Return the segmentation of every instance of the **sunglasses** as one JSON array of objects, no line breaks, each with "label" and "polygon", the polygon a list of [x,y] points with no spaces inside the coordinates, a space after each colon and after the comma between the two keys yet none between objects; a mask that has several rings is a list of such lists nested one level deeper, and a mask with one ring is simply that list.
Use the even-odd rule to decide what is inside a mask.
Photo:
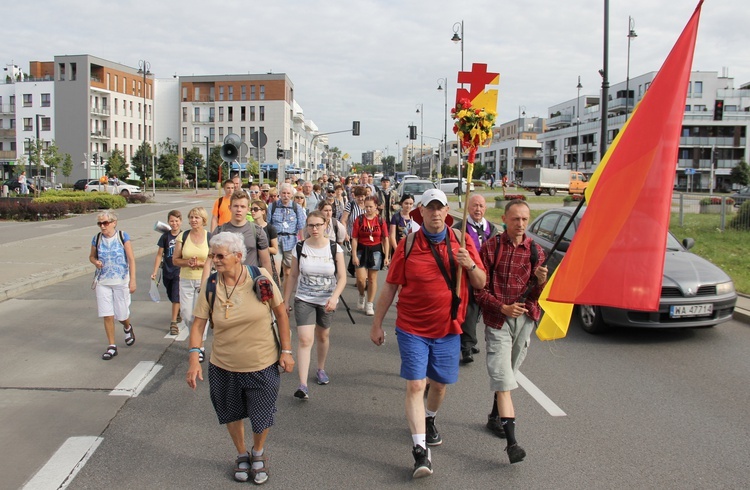
[{"label": "sunglasses", "polygon": [[102,221],[100,222],[96,222],[97,226],[107,226],[115,221]]},{"label": "sunglasses", "polygon": [[226,254],[214,253],[210,253],[209,252],[208,257],[209,259],[222,261],[226,258],[232,255],[233,254]]},{"label": "sunglasses", "polygon": [[262,211],[262,209],[258,207],[253,207],[249,210],[252,212],[255,212]]},{"label": "sunglasses", "polygon": [[295,196],[294,199],[304,199],[304,197],[302,196]]}]

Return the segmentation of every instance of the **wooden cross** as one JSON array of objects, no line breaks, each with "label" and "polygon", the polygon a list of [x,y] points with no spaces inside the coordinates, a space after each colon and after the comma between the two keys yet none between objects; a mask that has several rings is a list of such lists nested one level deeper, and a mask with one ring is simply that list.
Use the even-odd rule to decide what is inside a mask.
[{"label": "wooden cross", "polygon": [[235,306],[229,301],[227,301],[224,306],[225,308],[225,319],[229,318],[228,317],[228,312],[229,308]]}]

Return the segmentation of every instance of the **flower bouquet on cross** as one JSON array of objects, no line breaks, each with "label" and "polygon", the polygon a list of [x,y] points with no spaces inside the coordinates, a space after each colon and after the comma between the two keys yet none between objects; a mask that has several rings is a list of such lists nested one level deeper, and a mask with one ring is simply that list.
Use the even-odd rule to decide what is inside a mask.
[{"label": "flower bouquet on cross", "polygon": [[[492,130],[495,121],[496,115],[495,111],[477,107],[473,107],[471,102],[467,99],[462,99],[457,102],[456,107],[451,109],[451,113],[452,117],[455,121],[453,131],[457,136],[463,150],[468,151],[468,163],[473,166],[475,159],[477,149],[482,146],[488,146],[492,139],[493,134]],[[467,172],[467,176],[471,179],[471,172]]]}]

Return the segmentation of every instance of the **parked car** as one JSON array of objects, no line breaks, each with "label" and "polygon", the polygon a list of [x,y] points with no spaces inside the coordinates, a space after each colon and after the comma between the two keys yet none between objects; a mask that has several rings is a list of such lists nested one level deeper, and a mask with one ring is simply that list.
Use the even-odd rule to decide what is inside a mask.
[{"label": "parked car", "polygon": [[407,173],[409,172],[399,171],[401,172],[397,172],[394,174],[395,180],[395,184],[398,185],[404,180],[413,179],[419,179],[419,177],[415,175],[411,174]]},{"label": "parked car", "polygon": [[90,179],[80,179],[75,182],[73,186],[73,190],[77,190],[84,191],[87,184],[88,182],[89,184]]},{"label": "parked car", "polygon": [[[575,311],[582,328],[589,333],[599,333],[605,331],[609,325],[632,327],[668,328],[681,327],[709,327],[731,320],[737,298],[732,280],[723,270],[704,259],[688,251],[695,243],[693,239],[687,238],[681,243],[669,232],[666,245],[664,272],[659,311],[651,312],[587,305],[577,305]],[[536,218],[527,229],[527,234],[548,253],[572,215],[574,208],[558,208],[547,211]],[[550,277],[564,256],[586,209],[584,206],[564,236],[558,249],[548,263]]]},{"label": "parked car", "polygon": [[[38,184],[40,190],[44,191],[56,188],[55,184],[45,179],[33,177],[29,178],[27,176],[27,183],[30,192],[34,192],[34,191]],[[20,185],[18,181],[18,177],[14,177],[5,181],[2,185],[7,185],[9,192],[20,192]]]},{"label": "parked car", "polygon": [[[116,186],[109,183],[106,187],[106,191],[110,194],[119,194],[125,197],[131,194],[139,194],[143,192],[140,187],[124,183],[121,183]],[[86,185],[84,190],[87,192],[105,192],[105,186],[99,183],[99,179],[91,179]]]},{"label": "parked car", "polygon": [[418,202],[424,192],[429,189],[436,188],[436,184],[431,181],[418,179],[409,179],[407,180],[403,180],[399,188],[399,198],[407,193],[414,196],[415,204]]},{"label": "parked car", "polygon": [[746,200],[750,199],[750,187],[745,187],[734,193],[731,197],[734,201],[737,207],[741,206]]},{"label": "parked car", "polygon": [[[438,184],[438,188],[447,194],[452,193],[458,196],[459,190],[458,184],[459,180],[455,176],[450,178],[444,178],[440,180]],[[466,193],[467,185],[467,179],[463,178],[462,177],[461,182],[462,182],[461,191],[464,195]],[[469,186],[469,189],[473,192],[475,188],[473,181]]]}]

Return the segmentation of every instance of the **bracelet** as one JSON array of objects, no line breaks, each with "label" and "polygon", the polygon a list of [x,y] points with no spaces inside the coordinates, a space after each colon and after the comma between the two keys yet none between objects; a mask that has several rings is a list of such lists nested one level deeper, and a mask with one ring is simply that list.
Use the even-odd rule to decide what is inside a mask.
[{"label": "bracelet", "polygon": [[477,264],[475,262],[470,269],[469,270],[469,271],[473,271],[477,268]]},{"label": "bracelet", "polygon": [[188,351],[189,354],[195,352],[201,352],[201,349],[197,347],[192,347],[194,348],[190,348]]},{"label": "bracelet", "polygon": [[283,349],[282,348],[281,353],[286,354],[291,354],[289,355],[293,354],[293,351],[291,350],[285,350]]}]

